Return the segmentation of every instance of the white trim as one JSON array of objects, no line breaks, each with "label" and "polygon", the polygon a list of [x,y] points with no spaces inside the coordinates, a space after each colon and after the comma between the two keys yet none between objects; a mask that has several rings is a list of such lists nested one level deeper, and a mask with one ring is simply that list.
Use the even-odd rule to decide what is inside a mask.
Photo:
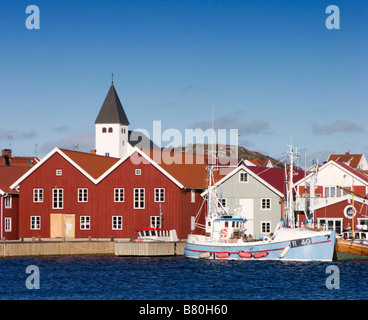
[{"label": "white trim", "polygon": [[97,179],[94,178],[90,175],[75,162],[64,153],[60,149],[56,147],[51,151],[39,162],[16,181],[9,187],[12,189],[16,189],[20,184],[22,182],[35,171],[50,158],[56,153],[60,155],[77,169],[91,181],[95,184],[97,184],[103,180],[107,176],[111,173],[124,162],[129,158],[136,152],[151,164],[173,182],[181,189],[184,189],[184,185],[183,185],[154,161],[143,152],[139,148],[135,147],[124,157],[119,160]]},{"label": "white trim", "polygon": [[[348,175],[353,177],[355,179],[362,183],[364,185],[368,187],[368,182],[365,180],[354,174],[353,172],[346,169],[341,166],[336,162],[332,160],[331,160],[325,164],[318,169],[317,176],[323,170],[330,166],[334,166],[336,167]],[[301,179],[297,182],[294,185],[294,187],[304,186],[303,184],[310,179],[313,174],[312,172],[305,177]],[[351,169],[351,170],[359,172],[356,169],[352,168]]]},{"label": "white trim", "polygon": [[136,147],[134,147],[129,154],[122,158],[103,174],[98,178],[99,179],[94,180],[96,185],[100,182],[124,162],[132,156],[136,152],[151,164],[162,173],[178,186],[179,188],[183,189],[185,185],[183,185],[166,171],[154,161],[143,152],[139,149]]},{"label": "white trim", "polygon": [[[328,199],[327,204],[326,201],[321,201],[321,203],[317,204],[309,209],[314,210],[312,211],[317,210],[325,207],[330,206],[343,201],[352,201],[352,195],[348,194],[347,195],[339,197],[333,197],[327,198]],[[354,201],[363,204],[367,204],[364,199],[354,196]],[[323,198],[325,200],[326,198]]]},{"label": "white trim", "polygon": [[90,180],[95,183],[95,179],[84,170],[76,163],[58,148],[56,147],[50,152],[39,162],[29,170],[22,176],[10,186],[11,189],[15,189],[20,186],[18,185],[22,182],[35,171],[55,154],[57,153],[60,155],[77,169]]}]

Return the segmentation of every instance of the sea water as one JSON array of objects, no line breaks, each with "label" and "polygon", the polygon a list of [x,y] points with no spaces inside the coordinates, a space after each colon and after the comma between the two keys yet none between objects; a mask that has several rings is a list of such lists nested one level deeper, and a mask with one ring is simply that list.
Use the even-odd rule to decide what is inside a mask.
[{"label": "sea water", "polygon": [[[60,256],[54,257],[0,258],[0,300],[43,300],[47,299],[60,300],[187,300],[318,300],[364,300],[368,298],[368,261],[297,262],[259,261],[222,261],[191,259],[180,257],[156,257],[152,258],[104,256]],[[28,266],[33,266],[33,271],[27,270]]]}]

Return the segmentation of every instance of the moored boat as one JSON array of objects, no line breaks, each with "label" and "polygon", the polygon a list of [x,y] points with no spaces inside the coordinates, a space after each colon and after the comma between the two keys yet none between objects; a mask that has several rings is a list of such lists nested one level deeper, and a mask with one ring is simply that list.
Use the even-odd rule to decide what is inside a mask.
[{"label": "moored boat", "polygon": [[[292,181],[293,173],[293,156],[292,147],[290,147],[291,160],[290,171],[290,179],[288,186],[288,201],[286,222],[283,218],[276,227],[274,232],[268,236],[261,239],[253,240],[247,239],[245,235],[245,225],[246,219],[235,212],[231,215],[227,213],[213,191],[212,185],[212,173],[213,167],[209,166],[209,182],[207,198],[207,206],[208,210],[205,222],[205,235],[195,234],[189,234],[184,252],[185,257],[192,258],[249,260],[281,260],[304,261],[332,261],[334,255],[335,241],[335,231],[309,228],[303,227],[298,229],[292,221],[293,211],[293,185]],[[211,201],[215,201],[215,208],[219,208],[222,210],[211,211]]]},{"label": "moored boat", "polygon": [[138,242],[153,242],[155,241],[162,242],[179,241],[177,234],[175,229],[165,228],[144,227],[136,229],[137,234],[137,238],[136,238],[131,241]]}]

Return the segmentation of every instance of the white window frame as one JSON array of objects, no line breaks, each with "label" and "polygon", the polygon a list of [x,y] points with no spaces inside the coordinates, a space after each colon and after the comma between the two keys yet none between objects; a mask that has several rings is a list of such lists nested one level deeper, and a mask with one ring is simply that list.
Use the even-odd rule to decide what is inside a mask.
[{"label": "white window frame", "polygon": [[80,216],[80,230],[90,230],[90,220],[91,222],[90,216],[86,216],[82,215],[84,216]]},{"label": "white window frame", "polygon": [[[324,186],[323,191],[324,197],[335,197],[341,196],[341,189],[340,189],[335,186]],[[332,190],[334,193],[334,195],[332,195]],[[340,190],[340,192],[337,191]],[[340,195],[337,194],[339,193]],[[327,195],[328,192],[328,196]]]},{"label": "white window frame", "polygon": [[33,202],[36,203],[43,203],[44,196],[43,189],[41,188],[34,188],[33,191]]},{"label": "white window frame", "polygon": [[125,200],[125,192],[124,188],[114,188],[114,202],[124,202]]},{"label": "white window frame", "polygon": [[191,203],[195,203],[195,189],[191,189]]},{"label": "white window frame", "polygon": [[271,204],[272,203],[271,198],[261,198],[261,210],[271,210],[272,207]]},{"label": "white window frame", "polygon": [[81,202],[85,203],[88,202],[88,188],[78,188],[78,202],[83,203]]},{"label": "white window frame", "polygon": [[62,176],[62,169],[56,169],[56,176]]},{"label": "white window frame", "polygon": [[4,223],[5,224],[4,229],[5,227],[4,231],[7,232],[11,232],[12,230],[12,218],[8,217],[6,217]]},{"label": "white window frame", "polygon": [[[240,172],[239,175],[239,183],[248,183],[248,173],[246,172]],[[245,180],[243,179],[242,178],[243,175],[245,178]]]},{"label": "white window frame", "polygon": [[41,216],[31,216],[30,219],[30,229],[33,230],[40,230],[41,228]]},{"label": "white window frame", "polygon": [[195,221],[195,216],[191,216],[191,231],[194,231],[195,229],[196,224]]},{"label": "white window frame", "polygon": [[5,206],[4,204],[5,209],[11,209],[12,207],[12,195],[8,195],[4,197]]},{"label": "white window frame", "polygon": [[123,228],[123,217],[121,216],[112,216],[112,230],[122,230]]},{"label": "white window frame", "polygon": [[[63,209],[64,195],[64,193],[62,188],[54,188],[52,194],[52,208],[55,209]],[[56,193],[56,197],[57,197],[55,202],[55,191]]]},{"label": "white window frame", "polygon": [[[217,204],[218,208],[222,208],[223,207],[226,208],[227,206],[227,198],[219,198]],[[222,207],[221,206],[222,204]]]},{"label": "white window frame", "polygon": [[161,228],[161,216],[150,216],[150,227],[155,228]]},{"label": "white window frame", "polygon": [[165,188],[155,188],[154,191],[154,202],[161,203],[165,202]]},{"label": "white window frame", "polygon": [[[271,221],[261,221],[260,226],[261,230],[260,231],[261,234],[270,234],[271,232]],[[267,230],[264,229],[267,228]]]},{"label": "white window frame", "polygon": [[133,203],[134,209],[145,209],[145,189],[143,188],[134,188],[134,194]]},{"label": "white window frame", "polygon": [[141,169],[135,169],[135,175],[141,175],[142,172]]}]

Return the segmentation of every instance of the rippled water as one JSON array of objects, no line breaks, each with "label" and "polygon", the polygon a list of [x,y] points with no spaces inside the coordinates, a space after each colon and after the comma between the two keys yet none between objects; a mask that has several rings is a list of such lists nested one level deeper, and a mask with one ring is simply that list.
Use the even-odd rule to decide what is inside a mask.
[{"label": "rippled water", "polygon": [[[110,256],[90,257],[86,256],[66,257],[8,258],[0,259],[0,299],[88,299],[111,300],[115,299],[152,300],[201,300],[205,299],[216,300],[228,300],[247,299],[254,300],[335,299],[368,299],[368,261],[336,261],[328,263],[314,262],[309,263],[260,261],[221,261],[195,260],[182,257],[154,258],[129,258]],[[26,279],[31,275],[26,273],[26,267],[33,264],[39,268],[39,281],[40,289],[27,290]],[[332,265],[338,267],[339,289],[327,289],[326,280],[331,274],[326,274],[326,268]]]}]

